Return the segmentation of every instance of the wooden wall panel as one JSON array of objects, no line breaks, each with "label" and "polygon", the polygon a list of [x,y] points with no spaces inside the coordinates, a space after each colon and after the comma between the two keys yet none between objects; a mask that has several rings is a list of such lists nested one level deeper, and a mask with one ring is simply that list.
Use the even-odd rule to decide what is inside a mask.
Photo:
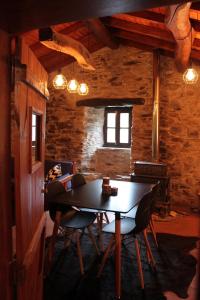
[{"label": "wooden wall panel", "polygon": [[43,95],[48,96],[47,85],[48,78],[48,74],[38,60],[32,51],[25,42],[25,39],[23,39],[22,38],[20,47],[21,51],[20,56],[21,63],[26,64],[27,66],[27,75],[26,80],[29,82],[39,90]]}]

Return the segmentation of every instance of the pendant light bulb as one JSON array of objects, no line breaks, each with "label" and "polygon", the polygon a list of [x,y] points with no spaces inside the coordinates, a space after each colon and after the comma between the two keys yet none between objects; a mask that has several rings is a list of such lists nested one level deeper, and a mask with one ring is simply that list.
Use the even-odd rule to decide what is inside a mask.
[{"label": "pendant light bulb", "polygon": [[183,75],[183,79],[186,84],[194,84],[196,83],[198,79],[198,75],[197,71],[193,68],[191,68],[193,67],[189,68],[185,71]]},{"label": "pendant light bulb", "polygon": [[75,79],[73,79],[69,81],[67,87],[68,92],[71,93],[76,93],[78,89],[78,87],[79,85],[77,80]]},{"label": "pendant light bulb", "polygon": [[67,85],[67,81],[64,75],[60,73],[61,74],[57,74],[54,78],[53,81],[53,85],[55,89],[65,89]]},{"label": "pendant light bulb", "polygon": [[78,94],[81,95],[87,95],[89,92],[89,88],[87,84],[85,83],[80,83],[78,89]]}]

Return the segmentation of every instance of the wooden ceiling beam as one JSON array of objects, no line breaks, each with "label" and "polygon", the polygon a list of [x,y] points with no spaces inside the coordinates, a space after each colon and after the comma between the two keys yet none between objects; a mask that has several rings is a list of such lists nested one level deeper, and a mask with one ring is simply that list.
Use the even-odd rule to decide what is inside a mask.
[{"label": "wooden ceiling beam", "polygon": [[[190,19],[199,21],[200,19],[200,13],[199,9],[190,8],[190,10],[189,15]],[[163,17],[166,13],[166,7],[156,7],[158,8],[153,8],[148,10],[148,12],[150,12],[156,14],[160,14],[160,16],[163,15]],[[197,2],[196,5],[198,4]]]},{"label": "wooden ceiling beam", "polygon": [[85,27],[84,22],[80,21],[76,22],[75,22],[70,26],[66,27],[61,30],[58,30],[58,25],[52,26],[52,30],[53,29],[57,32],[68,35],[72,37],[75,33],[81,32],[83,29],[85,33],[89,33],[88,29],[86,28]]},{"label": "wooden ceiling beam", "polygon": [[113,28],[117,28],[128,32],[131,32],[140,34],[144,36],[144,38],[149,37],[154,37],[156,38],[163,39],[164,41],[168,41],[173,42],[174,40],[172,33],[166,29],[162,29],[157,27],[153,27],[137,23],[130,22],[123,20],[115,18],[107,18],[109,19],[105,19],[104,21],[106,25]]},{"label": "wooden ceiling beam", "polygon": [[[116,1],[98,0],[75,0],[71,1],[61,0],[54,1],[44,0],[37,1],[33,0],[23,0],[19,1],[13,0],[4,3],[0,11],[0,28],[1,28],[13,34],[21,33],[30,30],[38,28],[47,27],[57,24],[67,22],[113,15],[118,13],[140,11],[150,8],[170,5],[175,4],[180,2],[180,0],[164,0],[166,1],[158,0],[114,0]],[[198,0],[189,0],[192,2],[198,2]],[[187,0],[183,1],[186,2],[190,2]]]},{"label": "wooden ceiling beam", "polygon": [[[75,62],[75,60],[71,56],[63,54],[64,53],[59,53],[55,51],[51,51],[50,53],[39,58],[40,63],[42,64],[48,73],[50,73],[64,67],[73,62]],[[93,40],[89,45],[89,52],[92,53],[100,49],[105,46],[103,44],[95,40]]]},{"label": "wooden ceiling beam", "polygon": [[45,57],[39,58],[40,63],[41,63],[48,73],[50,73],[54,71],[58,70],[73,62],[75,62],[75,59],[71,56],[64,55],[63,53],[60,53],[60,55],[56,54],[55,51],[53,51],[50,53]]},{"label": "wooden ceiling beam", "polygon": [[[164,21],[165,16],[164,11],[164,9],[158,8],[160,9],[157,8],[146,11],[136,12],[125,14],[114,15],[114,17],[123,19],[123,16],[127,16],[127,19],[131,17],[132,16],[136,18],[138,18],[142,20],[152,22],[151,24],[155,27],[157,25],[155,25],[157,22],[158,26],[165,26]],[[189,10],[193,12],[190,13],[190,19],[192,26],[196,31],[200,31],[200,11]]]},{"label": "wooden ceiling beam", "polygon": [[[111,18],[110,17],[104,18],[104,23],[108,26],[110,26],[114,28],[118,28],[127,31],[138,33],[144,35],[150,36],[161,39],[167,41],[173,42],[175,41],[173,36],[171,32],[166,28],[165,24],[157,23],[152,23],[152,21],[145,20],[137,17],[122,15],[118,15],[118,16]],[[200,32],[196,32],[195,35],[195,39],[192,48],[198,50],[200,50]],[[200,28],[200,22],[199,24],[199,30]]]},{"label": "wooden ceiling beam", "polygon": [[[59,58],[55,56],[51,58],[51,61],[45,61],[45,66],[43,62],[43,65],[44,67],[48,73],[51,73],[57,70],[65,67],[71,63],[75,62],[75,60],[71,57],[67,58],[61,57],[58,59]],[[102,48],[102,46],[98,44],[95,44],[90,50],[91,54],[92,53]]]},{"label": "wooden ceiling beam", "polygon": [[71,32],[79,30],[82,26],[84,26],[83,22],[81,21],[74,21],[76,22],[72,22],[64,23],[60,24],[51,26],[52,29],[56,31],[61,33],[70,34]]},{"label": "wooden ceiling beam", "polygon": [[[118,30],[114,29],[113,32],[114,35],[120,38],[121,42],[125,39],[126,40],[125,45],[131,44],[137,48],[137,44],[139,49],[149,50],[160,49],[162,54],[163,53],[172,53],[172,57],[174,57],[175,43],[170,42],[159,39],[153,37],[149,37],[141,34],[130,32],[129,32],[122,30]],[[191,54],[191,58],[196,60],[200,60],[200,51],[195,50],[197,49],[192,49]]]},{"label": "wooden ceiling beam", "polygon": [[[166,8],[162,7],[158,8],[153,8],[143,12],[139,12],[131,13],[132,16],[140,17],[145,19],[164,23],[165,14],[166,12]],[[196,38],[200,39],[200,4],[196,3],[193,3],[192,7],[195,8],[199,7],[199,9],[191,9],[190,7],[190,21],[193,28],[195,29],[196,33]]]},{"label": "wooden ceiling beam", "polygon": [[134,32],[124,31],[126,30],[113,29],[113,34],[118,37],[129,40],[139,43],[143,42],[142,43],[150,46],[154,49],[164,48],[165,49],[170,51],[174,51],[175,47],[175,42],[164,41],[161,39],[150,36],[148,36]]},{"label": "wooden ceiling beam", "polygon": [[[155,28],[159,28],[165,30],[167,29],[165,24],[156,20],[148,19],[143,16],[135,16],[132,14],[119,14],[111,17],[114,19],[116,19],[132,23],[140,24],[153,27]],[[109,19],[109,17],[105,18],[104,19],[104,20]]]},{"label": "wooden ceiling beam", "polygon": [[[82,37],[77,41],[81,43],[90,51],[90,48],[92,44],[93,43],[97,41],[94,41],[93,34],[91,33],[88,34]],[[45,54],[40,56],[38,54],[37,56],[38,58],[44,60],[42,59],[49,56],[47,55],[51,55],[52,52],[58,55],[60,55],[62,54],[66,56],[69,56],[66,54],[60,53],[62,52],[55,51],[51,49],[46,47],[47,50]],[[101,43],[103,48],[104,45]]]},{"label": "wooden ceiling beam", "polygon": [[112,16],[114,17],[118,17],[119,15],[119,17],[124,15],[136,17],[147,20],[152,21],[159,23],[164,23],[164,15],[162,14],[156,13],[158,12],[148,11],[142,11],[138,12],[132,12],[125,14],[119,14]]},{"label": "wooden ceiling beam", "polygon": [[[84,22],[78,22],[74,23],[70,26],[59,31],[57,32],[68,35],[73,38],[74,35],[80,30],[80,32],[83,28],[86,34],[89,31],[85,27],[83,23]],[[38,41],[30,46],[31,50],[34,52],[37,57],[40,57],[51,52],[52,50],[42,45],[39,41],[39,35],[38,37]],[[52,29],[56,29],[54,30],[57,31],[56,28],[57,30],[56,26]]]},{"label": "wooden ceiling beam", "polygon": [[98,40],[106,46],[112,49],[117,49],[119,45],[118,44],[117,42],[110,33],[109,31],[104,25],[100,19],[89,19],[85,21],[86,26],[90,29]]}]

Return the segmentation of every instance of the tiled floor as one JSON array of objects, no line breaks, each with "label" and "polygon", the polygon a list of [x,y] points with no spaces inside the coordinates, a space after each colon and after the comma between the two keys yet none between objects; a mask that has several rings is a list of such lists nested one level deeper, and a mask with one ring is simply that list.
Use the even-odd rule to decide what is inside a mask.
[{"label": "tiled floor", "polygon": [[[200,237],[200,216],[196,215],[191,215],[184,213],[179,213],[174,217],[170,216],[163,219],[155,215],[154,218],[155,228],[157,232],[175,234],[185,236],[189,236]],[[200,240],[197,243],[197,248],[192,250],[190,253],[198,259],[197,271],[195,276],[192,281],[188,291],[189,297],[185,300],[197,300],[197,289],[200,285],[199,277],[200,261]],[[172,292],[166,292],[165,295],[168,300],[178,300],[182,299]],[[52,230],[52,223],[47,213],[47,236],[51,234]],[[111,220],[115,217],[111,213],[108,218]]]}]

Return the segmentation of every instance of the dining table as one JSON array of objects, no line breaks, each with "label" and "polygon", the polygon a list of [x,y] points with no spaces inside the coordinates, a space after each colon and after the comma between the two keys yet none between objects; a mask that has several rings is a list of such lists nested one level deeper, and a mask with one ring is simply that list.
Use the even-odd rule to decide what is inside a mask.
[{"label": "dining table", "polygon": [[102,192],[102,187],[103,179],[96,179],[85,184],[75,189],[72,189],[63,194],[59,196],[59,201],[60,203],[81,208],[93,209],[99,211],[113,212],[115,215],[115,293],[116,298],[120,300],[121,294],[121,242],[120,225],[121,213],[126,214],[133,208],[138,205],[142,198],[147,194],[154,188],[155,184],[145,183],[139,183],[127,181],[119,180],[110,180],[109,184],[113,187],[117,188],[117,193],[114,195],[107,195]]}]

